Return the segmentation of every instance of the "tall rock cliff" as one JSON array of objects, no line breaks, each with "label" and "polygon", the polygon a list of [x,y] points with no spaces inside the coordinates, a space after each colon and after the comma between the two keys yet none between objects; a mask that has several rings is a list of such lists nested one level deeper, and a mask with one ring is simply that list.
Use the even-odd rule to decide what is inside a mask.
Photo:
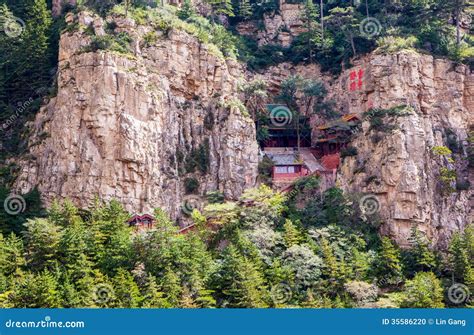
[{"label": "tall rock cliff", "polygon": [[132,19],[117,19],[108,23],[117,32],[127,32],[132,38],[133,53],[126,55],[105,51],[88,52],[91,36],[104,36],[105,21],[84,12],[75,17],[68,15],[69,27],[79,27],[80,30],[62,34],[60,43],[58,93],[40,112],[31,126],[30,153],[21,164],[22,170],[16,184],[18,189],[24,192],[37,186],[47,204],[55,198],[70,198],[80,206],[87,206],[97,196],[104,199],[117,198],[132,212],[150,211],[155,207],[163,207],[175,218],[180,216],[182,204],[188,196],[194,197],[203,196],[209,191],[221,191],[229,198],[236,198],[244,189],[254,186],[257,173],[258,150],[253,122],[241,108],[233,108],[238,83],[242,76],[240,65],[234,61],[221,58],[195,39],[183,32],[172,30],[166,35],[156,35],[153,42],[142,40],[152,28],[136,25]]},{"label": "tall rock cliff", "polygon": [[[70,27],[79,27],[63,34],[60,44],[58,94],[43,108],[31,125],[30,152],[20,163],[22,169],[15,187],[23,193],[37,186],[47,203],[56,198],[70,198],[80,206],[86,207],[95,197],[119,199],[131,212],[146,212],[161,206],[178,219],[187,200],[202,201],[208,191],[222,191],[227,198],[237,198],[244,189],[256,185],[258,154],[254,124],[237,102],[238,86],[245,73],[237,62],[223,59],[212,49],[182,31],[172,30],[165,34],[137,24],[132,19],[114,18],[103,19],[86,13],[66,17]],[[318,66],[280,64],[257,76],[266,79],[271,94],[277,94],[281,82],[291,73],[324,81],[328,89],[328,99],[332,99],[341,114],[354,113],[361,115],[371,110],[399,112],[367,116],[351,145],[357,148],[357,155],[343,158],[338,175],[338,184],[346,191],[372,196],[378,203],[378,213],[383,221],[382,232],[407,246],[411,227],[415,225],[428,234],[433,244],[444,247],[450,234],[472,221],[469,200],[473,196],[465,181],[474,181],[467,164],[468,133],[474,122],[474,76],[466,66],[410,51],[404,51],[389,55],[375,53],[355,60],[353,66],[336,78],[321,72]],[[127,33],[131,38],[133,51],[128,54],[106,51],[90,51],[93,38],[106,35],[106,29]],[[444,145],[453,149],[452,157],[437,155],[433,149]],[[453,172],[457,181],[443,182],[442,170]],[[313,116],[314,127],[324,122],[320,116]],[[247,73],[250,79],[256,75]]]},{"label": "tall rock cliff", "polygon": [[[411,226],[416,226],[427,234],[433,244],[443,248],[452,232],[460,229],[473,220],[469,199],[473,197],[473,191],[466,188],[469,180],[474,185],[473,171],[468,169],[467,155],[469,129],[474,126],[474,76],[468,67],[411,51],[402,51],[391,55],[376,53],[354,60],[353,66],[335,77],[322,73],[316,65],[295,65],[284,63],[270,68],[258,76],[268,83],[270,92],[276,95],[283,80],[287,78],[289,73],[324,82],[328,90],[327,100],[335,102],[335,109],[341,114],[357,113],[363,121],[361,129],[354,134],[354,139],[350,145],[358,149],[357,155],[343,158],[337,177],[337,184],[347,192],[359,194],[377,202],[375,210],[383,223],[381,233],[391,236],[402,246],[408,246]],[[440,172],[444,168],[456,172],[457,186],[454,180],[443,188]],[[374,114],[362,115],[372,110],[389,111],[398,107],[400,116],[388,116],[381,118]],[[432,151],[436,146],[446,146],[455,150],[450,157],[440,157]],[[313,144],[318,135],[317,126],[325,122],[320,115],[312,115]],[[379,121],[383,122],[377,127]]]},{"label": "tall rock cliff", "polygon": [[[427,234],[433,244],[444,248],[450,235],[473,220],[469,200],[473,191],[466,188],[467,181],[473,177],[468,168],[467,155],[469,129],[474,125],[474,76],[466,66],[409,51],[391,55],[372,55],[356,62],[355,67],[346,71],[334,84],[331,91],[338,97],[338,104],[346,113],[362,113],[374,108],[387,112],[385,118],[375,113],[366,115],[361,129],[352,144],[358,151],[357,156],[347,157],[343,160],[338,178],[340,184],[345,190],[374,196],[379,204],[379,214],[385,223],[382,227],[382,233],[392,236],[401,246],[407,246],[411,227],[415,225]],[[449,147],[454,153],[450,156],[441,156],[435,153],[435,147]],[[451,181],[442,181],[442,170],[453,171]],[[397,110],[398,106],[408,106]]]}]

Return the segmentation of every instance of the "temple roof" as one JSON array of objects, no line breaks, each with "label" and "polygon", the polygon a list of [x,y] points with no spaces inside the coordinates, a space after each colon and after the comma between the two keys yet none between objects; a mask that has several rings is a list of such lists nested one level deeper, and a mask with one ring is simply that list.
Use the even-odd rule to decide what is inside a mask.
[{"label": "temple roof", "polygon": [[323,166],[325,169],[330,171],[331,170],[337,169],[340,163],[340,155],[339,153],[335,153],[337,154],[327,155],[322,157],[321,162]]},{"label": "temple roof", "polygon": [[142,215],[138,214],[134,214],[127,222],[131,222],[138,219],[140,221],[145,219],[149,219],[153,221],[154,221],[154,217],[152,215],[148,214],[144,214]]},{"label": "temple roof", "polygon": [[345,115],[344,115],[340,118],[336,120],[327,123],[317,128],[319,130],[325,130],[338,126],[343,126],[345,125],[349,126],[353,125],[351,121],[360,121],[360,119],[357,114],[347,114]]},{"label": "temple roof", "polygon": [[282,153],[267,153],[267,156],[275,163],[273,164],[279,166],[283,165],[287,166],[288,165],[302,165],[302,162],[298,160],[295,154],[291,153],[286,154]]}]

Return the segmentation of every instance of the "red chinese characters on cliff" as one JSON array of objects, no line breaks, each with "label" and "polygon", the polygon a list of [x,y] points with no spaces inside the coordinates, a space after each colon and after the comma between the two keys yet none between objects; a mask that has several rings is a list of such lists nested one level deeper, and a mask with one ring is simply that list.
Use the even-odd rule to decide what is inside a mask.
[{"label": "red chinese characters on cliff", "polygon": [[363,69],[359,69],[358,71],[355,70],[350,72],[350,83],[349,87],[350,91],[356,91],[361,89],[363,85],[363,81],[364,71]]}]

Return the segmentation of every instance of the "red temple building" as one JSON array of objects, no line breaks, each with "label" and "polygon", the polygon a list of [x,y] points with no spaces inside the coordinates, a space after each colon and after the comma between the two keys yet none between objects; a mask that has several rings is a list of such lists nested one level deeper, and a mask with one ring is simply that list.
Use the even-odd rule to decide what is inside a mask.
[{"label": "red temple building", "polygon": [[299,156],[297,152],[292,150],[285,151],[265,151],[266,156],[272,160],[274,164],[272,168],[272,178],[274,186],[278,188],[286,187],[289,184],[293,183],[297,179],[301,177],[309,175],[310,171],[304,162]]},{"label": "red temple building", "polygon": [[346,147],[357,128],[360,122],[360,118],[355,114],[348,114],[335,121],[326,124],[317,128],[317,138],[314,145],[314,152],[317,157],[320,158],[324,156],[338,154],[342,148]]},{"label": "red temple building", "polygon": [[260,144],[262,147],[283,148],[294,148],[298,147],[298,132],[299,134],[300,147],[311,147],[311,130],[309,124],[309,117],[299,116],[298,121],[296,118],[286,105],[272,104],[268,104],[266,107],[269,113],[269,117],[265,124],[268,130],[268,138]]}]

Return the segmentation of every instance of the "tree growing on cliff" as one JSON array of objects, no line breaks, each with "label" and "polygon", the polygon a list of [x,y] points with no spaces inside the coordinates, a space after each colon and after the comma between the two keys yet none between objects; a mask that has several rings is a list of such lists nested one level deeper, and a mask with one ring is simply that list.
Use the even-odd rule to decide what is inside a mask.
[{"label": "tree growing on cliff", "polygon": [[357,55],[355,40],[359,27],[359,22],[357,18],[353,7],[350,6],[345,8],[337,7],[334,8],[329,11],[329,15],[326,19],[327,25],[331,27],[334,32],[340,31],[345,37],[347,41],[350,45],[352,50],[352,55],[355,56]]},{"label": "tree growing on cliff", "polygon": [[307,0],[302,15],[303,24],[306,30],[303,34],[304,34],[307,41],[307,46],[309,54],[309,62],[312,64],[315,52],[315,48],[322,43],[322,35],[321,28],[317,25],[317,21],[319,16],[318,8],[314,5],[313,0]]},{"label": "tree growing on cliff", "polygon": [[194,8],[190,0],[185,0],[182,5],[178,12],[178,17],[183,20],[185,20],[195,15],[196,15],[195,9]]},{"label": "tree growing on cliff", "polygon": [[235,16],[233,7],[232,0],[207,0],[207,1],[211,6],[213,10],[213,13],[214,17],[222,15],[229,17],[231,17]]},{"label": "tree growing on cliff", "polygon": [[260,143],[264,141],[269,137],[268,126],[268,113],[265,107],[266,100],[268,96],[266,82],[260,79],[256,79],[245,83],[239,87],[240,91],[243,93],[244,97],[243,101],[252,118],[255,122],[256,127],[257,141]]},{"label": "tree growing on cliff", "polygon": [[253,12],[252,10],[252,6],[249,0],[239,0],[238,3],[237,12],[237,16],[242,19],[244,20],[248,19],[252,16]]}]

